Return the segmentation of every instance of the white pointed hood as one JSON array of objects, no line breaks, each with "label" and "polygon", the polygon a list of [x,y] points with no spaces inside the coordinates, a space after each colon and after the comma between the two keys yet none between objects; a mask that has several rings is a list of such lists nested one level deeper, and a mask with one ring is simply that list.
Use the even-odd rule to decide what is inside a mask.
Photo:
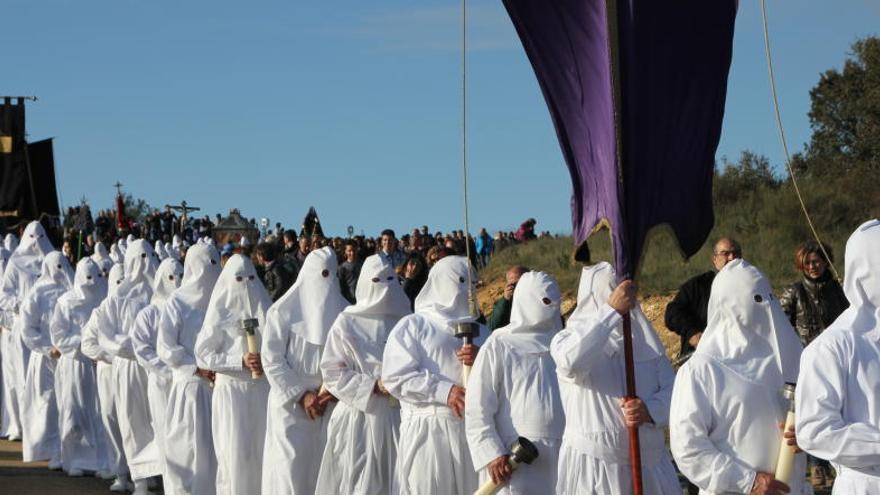
[{"label": "white pointed hood", "polygon": [[19,241],[17,237],[13,233],[8,233],[4,239],[4,246],[8,251],[13,252],[18,247]]},{"label": "white pointed hood", "polygon": [[106,287],[102,282],[102,271],[98,264],[92,259],[87,257],[80,260],[77,264],[73,282],[72,295],[67,297],[88,303],[96,307],[104,297],[106,291]]},{"label": "white pointed hood", "polygon": [[147,304],[152,296],[152,289],[157,263],[150,245],[147,241],[141,239],[131,242],[128,246],[125,253],[125,271],[126,279],[119,292],[119,296],[135,299],[142,299]]},{"label": "white pointed hood", "polygon": [[521,275],[513,294],[510,324],[493,332],[493,338],[498,338],[511,343],[518,348],[528,352],[536,353],[549,352],[551,340],[562,327],[560,310],[561,302],[561,291],[557,283],[549,274],[542,272],[528,272]]},{"label": "white pointed hood", "polygon": [[845,255],[845,275],[843,288],[850,305],[829,328],[836,328],[861,333],[867,333],[874,341],[880,341],[880,220],[874,219],[859,226],[847,241]]},{"label": "white pointed hood", "polygon": [[356,288],[356,304],[348,306],[343,312],[347,314],[398,319],[405,315],[410,313],[410,302],[401,286],[396,273],[390,265],[383,261],[379,255],[371,255],[365,259],[361,269]]},{"label": "white pointed hood", "polygon": [[107,297],[111,297],[117,295],[121,287],[125,281],[125,276],[124,265],[116,263],[112,266],[108,274],[107,283]]},{"label": "white pointed hood", "polygon": [[166,250],[164,245],[161,241],[157,240],[154,246],[154,251],[160,261],[164,261],[166,259],[170,257]]},{"label": "white pointed hood", "polygon": [[[576,308],[569,318],[566,327],[576,326],[582,319],[593,317],[607,301],[615,287],[616,276],[613,267],[608,262],[601,262],[591,266],[583,268],[579,285]],[[630,313],[633,342],[633,357],[636,362],[649,361],[665,355],[665,349],[651,323],[637,304]],[[605,351],[607,355],[617,352],[623,352],[623,336],[621,325],[620,330],[613,333],[606,344]]]},{"label": "white pointed hood", "polygon": [[183,303],[192,308],[203,310],[207,308],[213,289],[221,271],[219,255],[215,249],[209,246],[197,245],[189,249],[184,263],[184,277],[181,285],[174,293]]},{"label": "white pointed hood", "polygon": [[460,256],[447,256],[438,261],[431,269],[428,275],[428,279],[415,300],[415,313],[424,315],[445,324],[450,324],[476,321],[476,316],[472,315],[469,307],[468,294],[468,270],[471,271],[470,282],[475,285],[477,278],[467,258]]},{"label": "white pointed hood", "polygon": [[182,264],[178,261],[172,258],[167,258],[160,263],[155,275],[153,285],[153,294],[150,303],[154,305],[161,305],[181,284],[184,270]]},{"label": "white pointed hood", "polygon": [[348,304],[341,294],[337,274],[337,257],[331,248],[325,247],[308,253],[296,281],[290,289],[272,306],[269,318],[278,318],[280,328],[288,328],[306,341],[315,345],[323,346],[331,326],[339,314]]},{"label": "white pointed hood", "polygon": [[40,276],[34,287],[49,286],[47,285],[57,286],[64,289],[65,291],[70,289],[73,282],[74,272],[67,258],[61,253],[57,251],[53,251],[44,256]]},{"label": "white pointed hood", "polygon": [[119,242],[114,242],[111,246],[109,255],[113,263],[123,263],[124,259],[123,254],[119,246]]},{"label": "white pointed hood", "polygon": [[[250,259],[237,253],[226,262],[213,291],[203,324],[203,328],[221,327],[234,338],[242,335],[241,320],[251,318],[258,319],[260,329],[266,324],[266,313],[272,304],[269,294],[258,277],[254,266]],[[204,242],[201,246],[209,247]]]},{"label": "white pointed hood", "polygon": [[708,322],[694,355],[702,355],[718,362],[747,380],[770,388],[775,391],[781,390],[786,382],[796,382],[802,345],[764,275],[756,268],[744,260],[739,259],[729,262],[716,276],[712,285],[707,317]]},{"label": "white pointed hood", "polygon": [[33,221],[27,225],[23,233],[22,239],[18,246],[10,257],[7,267],[11,266],[15,266],[22,270],[35,276],[40,274],[43,259],[53,248],[42,225],[38,221]]}]

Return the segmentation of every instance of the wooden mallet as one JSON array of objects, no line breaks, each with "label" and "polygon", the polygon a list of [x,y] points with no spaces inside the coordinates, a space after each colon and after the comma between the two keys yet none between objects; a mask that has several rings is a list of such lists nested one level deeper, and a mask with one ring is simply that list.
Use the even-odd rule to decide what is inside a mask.
[{"label": "wooden mallet", "polygon": [[[508,459],[508,464],[513,472],[522,464],[530,464],[538,457],[539,453],[534,444],[524,437],[519,437],[511,447],[511,452]],[[494,495],[501,487],[501,485],[496,484],[490,479],[484,485],[474,492],[474,495]]]}]

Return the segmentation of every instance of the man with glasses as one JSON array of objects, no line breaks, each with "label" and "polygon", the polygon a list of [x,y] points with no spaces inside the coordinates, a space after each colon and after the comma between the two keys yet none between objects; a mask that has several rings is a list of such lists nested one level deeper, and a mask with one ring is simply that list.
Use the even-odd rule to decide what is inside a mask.
[{"label": "man with glasses", "polygon": [[697,345],[707,324],[707,310],[711,287],[716,273],[732,260],[742,258],[742,249],[738,242],[731,238],[723,237],[715,243],[711,259],[714,269],[694,277],[685,282],[680,288],[675,298],[667,305],[665,319],[666,326],[681,337],[681,347],[679,356],[683,356],[693,351]]}]

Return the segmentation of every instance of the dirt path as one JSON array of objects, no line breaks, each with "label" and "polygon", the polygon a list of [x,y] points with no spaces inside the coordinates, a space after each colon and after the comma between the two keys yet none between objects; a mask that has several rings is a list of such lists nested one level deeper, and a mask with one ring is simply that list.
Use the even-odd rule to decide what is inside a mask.
[{"label": "dirt path", "polygon": [[51,495],[55,494],[80,495],[110,494],[109,490],[110,482],[90,477],[70,478],[60,471],[49,471],[46,462],[25,463],[21,462],[21,443],[0,440],[0,494],[21,495]]}]

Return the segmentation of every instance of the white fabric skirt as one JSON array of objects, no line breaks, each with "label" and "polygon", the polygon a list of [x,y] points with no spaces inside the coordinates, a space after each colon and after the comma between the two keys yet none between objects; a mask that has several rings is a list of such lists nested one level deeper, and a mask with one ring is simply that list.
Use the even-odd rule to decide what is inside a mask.
[{"label": "white fabric skirt", "polygon": [[164,475],[166,452],[165,419],[168,399],[171,383],[170,378],[163,377],[152,373],[148,373],[148,387],[147,392],[154,436],[154,441],[158,454],[158,458]]},{"label": "white fabric skirt", "polygon": [[20,418],[19,402],[21,389],[18,383],[18,376],[17,366],[22,366],[21,361],[20,340],[17,334],[8,329],[4,329],[0,335],[0,342],[2,342],[2,372],[3,385],[2,416],[3,436],[21,436],[22,432]]},{"label": "white fabric skirt", "polygon": [[24,463],[43,460],[58,460],[60,455],[60,441],[58,412],[55,391],[55,384],[56,360],[37,352],[32,352],[28,364],[25,381],[25,389],[22,397],[24,404],[23,410],[28,412],[22,423],[22,455]]},{"label": "white fabric skirt", "polygon": [[117,413],[125,454],[131,477],[134,481],[162,474],[162,464],[160,463],[158,450],[155,444],[147,396],[148,373],[134,360],[116,357],[113,364],[115,378],[116,392],[115,398]]},{"label": "white fabric skirt", "polygon": [[327,418],[331,416],[334,407],[331,403],[325,411],[325,415],[315,420],[310,419],[295,399],[282,403],[275,394],[270,393],[268,405],[267,428],[263,461],[262,486],[262,495],[316,495],[316,486],[322,455],[326,441]]},{"label": "white fabric skirt", "polygon": [[96,378],[94,366],[91,361],[81,355],[75,358],[63,356],[58,361],[55,384],[58,406],[62,464],[65,470],[77,469],[87,471],[96,471],[108,469],[106,435],[100,416]]},{"label": "white fabric skirt", "polygon": [[343,493],[353,495],[386,495],[390,493],[396,461],[400,422],[400,407],[391,407],[388,399],[373,396],[370,401],[371,406],[366,413],[341,402],[337,404],[329,420],[327,431],[328,438],[321,463],[316,493],[323,494]]},{"label": "white fabric skirt", "polygon": [[471,460],[465,433],[464,421],[453,416],[450,410],[444,407],[436,407],[437,414],[423,415],[408,415],[404,411],[401,425],[397,464],[392,493],[402,495],[426,495],[430,494],[471,495],[478,487],[478,478]]},{"label": "white fabric skirt", "polygon": [[113,366],[100,360],[97,364],[96,374],[101,418],[104,428],[104,442],[107,446],[105,468],[118,476],[125,475],[129,472],[123,448],[123,443],[120,431],[117,412],[115,404],[115,384]]},{"label": "white fabric skirt", "polygon": [[266,420],[269,385],[265,377],[256,380],[249,378],[233,378],[217,373],[212,402],[212,430],[214,434],[214,445],[217,458],[217,467],[216,490],[218,495],[259,494],[261,489],[261,479],[264,445],[266,434]]},{"label": "white fabric skirt", "polygon": [[[592,494],[627,495],[632,494],[631,465],[609,462],[580,452],[569,445],[563,440],[560,452],[556,493],[570,495]],[[682,491],[669,452],[658,453],[659,459],[651,465],[643,465],[643,494],[648,495],[680,495]]]},{"label": "white fabric skirt", "polygon": [[217,461],[215,456],[211,429],[212,399],[212,389],[207,381],[196,376],[183,376],[175,375],[172,380],[165,417],[166,451],[166,471],[164,479],[164,487],[166,495],[215,495]]},{"label": "white fabric skirt", "polygon": [[873,495],[880,494],[880,476],[873,476],[849,469],[848,468],[835,465],[838,474],[834,482],[832,493],[834,495]]}]

